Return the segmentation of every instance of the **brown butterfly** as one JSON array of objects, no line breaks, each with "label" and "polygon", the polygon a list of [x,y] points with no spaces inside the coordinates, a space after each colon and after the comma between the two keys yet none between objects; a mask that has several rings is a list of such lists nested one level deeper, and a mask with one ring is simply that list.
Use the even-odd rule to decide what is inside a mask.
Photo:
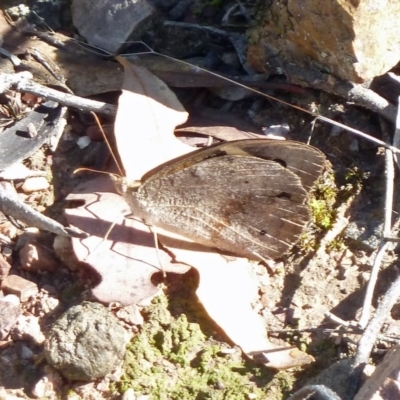
[{"label": "brown butterfly", "polygon": [[290,141],[255,139],[249,139],[222,143],[190,153],[167,162],[146,173],[138,184],[127,188],[124,195],[134,215],[145,223],[186,237],[198,243],[251,259],[262,260],[273,259],[282,255],[295,244],[310,218],[310,212],[307,204],[308,194],[315,181],[320,177],[326,161],[325,156],[314,147],[298,142]]}]

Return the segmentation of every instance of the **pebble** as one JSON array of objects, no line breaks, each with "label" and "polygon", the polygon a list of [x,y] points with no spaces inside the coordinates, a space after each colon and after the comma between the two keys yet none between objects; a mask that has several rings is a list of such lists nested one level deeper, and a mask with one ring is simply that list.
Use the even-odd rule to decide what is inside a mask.
[{"label": "pebble", "polygon": [[43,298],[41,302],[41,310],[39,311],[43,311],[46,314],[50,313],[52,311],[57,308],[60,302],[57,298],[53,297],[45,297],[47,298]]},{"label": "pebble", "polygon": [[4,247],[3,249],[3,253],[2,253],[5,258],[10,258],[12,255],[12,249],[9,247]]},{"label": "pebble", "polygon": [[1,253],[0,254],[0,281],[6,278],[8,275],[11,268],[11,266]]},{"label": "pebble", "polygon": [[40,345],[44,343],[45,337],[41,330],[39,323],[39,318],[31,315],[25,316],[27,315],[21,315],[18,320],[14,328],[11,333],[12,340],[23,340],[32,341],[36,344]]},{"label": "pebble", "polygon": [[14,294],[19,297],[20,301],[24,302],[28,301],[31,296],[35,296],[39,291],[37,285],[34,283],[19,276],[15,275],[9,275],[3,280],[1,285],[1,289],[6,293]]},{"label": "pebble", "polygon": [[24,193],[31,193],[37,191],[49,189],[50,185],[46,178],[44,177],[34,177],[26,179],[21,188]]},{"label": "pebble", "polygon": [[130,305],[122,308],[116,312],[116,316],[123,321],[129,324],[130,325],[143,325],[144,320],[142,315],[140,312],[139,308],[134,304]]},{"label": "pebble", "polygon": [[19,306],[19,298],[13,295],[8,295],[0,300],[0,340],[5,339],[9,334],[16,324],[20,315],[21,315],[22,311]]},{"label": "pebble", "polygon": [[87,136],[82,136],[77,140],[77,144],[80,149],[83,149],[87,147],[91,143],[91,139]]},{"label": "pebble", "polygon": [[40,399],[55,399],[59,398],[61,388],[63,384],[63,380],[61,376],[50,366],[46,366],[44,369],[45,374],[35,385],[32,390],[32,395]]},{"label": "pebble", "polygon": [[125,391],[123,395],[121,400],[136,400],[136,395],[135,397],[134,390],[131,388],[129,388],[129,389]]},{"label": "pebble", "polygon": [[55,271],[59,264],[59,262],[51,251],[41,246],[35,244],[29,243],[22,247],[19,252],[21,268],[27,271]]}]

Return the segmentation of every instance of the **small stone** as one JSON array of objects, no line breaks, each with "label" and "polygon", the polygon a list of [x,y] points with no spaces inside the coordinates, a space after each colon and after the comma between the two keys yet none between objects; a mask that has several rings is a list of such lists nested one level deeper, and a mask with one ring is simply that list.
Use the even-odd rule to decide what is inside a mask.
[{"label": "small stone", "polygon": [[9,295],[0,300],[0,340],[5,339],[9,334],[11,330],[16,324],[18,319],[22,312],[19,306],[19,299],[12,295]]},{"label": "small stone", "polygon": [[29,316],[21,315],[18,320],[11,334],[13,340],[25,340],[32,341],[36,344],[41,345],[45,341],[45,337],[41,330],[39,323],[39,319],[37,317],[30,315]]},{"label": "small stone", "polygon": [[127,323],[131,325],[143,325],[143,317],[140,312],[139,308],[135,305],[133,304],[122,308],[116,312],[116,316],[120,319]]},{"label": "small stone", "polygon": [[46,178],[44,177],[34,177],[26,179],[21,188],[24,193],[31,193],[37,191],[49,189],[50,185]]},{"label": "small stone", "polygon": [[40,399],[55,399],[59,398],[60,390],[63,384],[62,377],[54,369],[49,366],[45,366],[45,375],[37,382],[32,390],[32,395]]},{"label": "small stone", "polygon": [[121,0],[117,1],[109,0],[75,0],[72,4],[72,17],[74,25],[82,36],[86,38],[88,43],[106,50],[114,54],[117,53],[121,46],[128,41],[133,32],[138,35],[138,30],[158,11],[146,0],[137,0],[133,1]]},{"label": "small stone", "polygon": [[135,397],[134,390],[132,388],[128,388],[123,395],[121,400],[136,400],[136,395]]},{"label": "small stone", "polygon": [[91,383],[77,383],[72,386],[73,391],[75,392],[79,399],[86,399],[90,398],[91,394],[95,391],[94,382],[89,382]]},{"label": "small stone", "polygon": [[40,303],[39,311],[43,311],[45,315],[49,313],[58,307],[59,303],[60,303],[58,299],[54,297],[46,297],[48,298],[43,298]]},{"label": "small stone", "polygon": [[59,262],[51,251],[41,246],[35,244],[29,243],[24,246],[19,252],[21,267],[23,270],[30,271],[56,271]]},{"label": "small stone", "polygon": [[13,304],[14,306],[18,306],[20,305],[20,301],[18,297],[16,295],[10,294],[11,295],[6,295],[6,296],[0,299],[0,301],[5,302],[7,302]]},{"label": "small stone", "polygon": [[0,281],[5,279],[8,275],[11,268],[11,266],[0,252]]},{"label": "small stone", "polygon": [[1,288],[5,293],[9,293],[14,294],[19,297],[20,301],[24,302],[28,301],[31,296],[35,296],[39,291],[36,284],[21,277],[16,275],[9,275],[4,279],[2,283]]},{"label": "small stone", "polygon": [[3,250],[3,256],[8,259],[9,258],[12,256],[12,249],[9,247],[4,247]]},{"label": "small stone", "polygon": [[101,392],[108,392],[110,390],[109,381],[108,379],[104,379],[98,383],[96,387],[96,389],[100,391]]},{"label": "small stone", "polygon": [[19,350],[19,357],[23,360],[25,360],[32,359],[34,355],[33,351],[27,346],[26,345],[22,345]]},{"label": "small stone", "polygon": [[91,143],[91,139],[87,136],[82,136],[77,140],[77,144],[80,149],[83,149],[87,147]]},{"label": "small stone", "polygon": [[70,238],[64,236],[58,235],[55,239],[53,244],[53,248],[57,256],[70,270],[74,271],[78,269],[80,265],[74,252]]},{"label": "small stone", "polygon": [[97,303],[83,302],[82,304],[71,308],[58,319],[49,331],[45,344],[45,355],[48,363],[58,370],[66,378],[72,380],[89,381],[104,377],[119,365],[124,357],[126,344],[129,340],[129,336],[116,317],[105,307]]}]

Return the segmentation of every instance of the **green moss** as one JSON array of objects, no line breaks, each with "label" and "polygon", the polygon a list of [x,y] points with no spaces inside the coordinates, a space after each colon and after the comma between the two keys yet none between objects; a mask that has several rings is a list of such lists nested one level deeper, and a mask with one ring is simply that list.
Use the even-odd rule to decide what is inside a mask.
[{"label": "green moss", "polygon": [[159,296],[151,305],[145,309],[145,317],[146,321],[141,332],[134,338],[128,347],[125,363],[125,373],[119,384],[114,388],[120,392],[124,392],[129,388],[133,388],[136,396],[143,395],[150,395],[150,399],[166,399],[170,400],[179,399],[215,399],[246,400],[250,398],[263,399],[269,391],[267,383],[272,379],[274,373],[264,368],[243,360],[239,352],[222,356],[221,351],[226,345],[206,336],[201,329],[199,323],[189,322],[187,316],[183,313],[173,316],[168,309],[168,300],[166,296]]},{"label": "green moss", "polygon": [[368,178],[368,174],[361,171],[356,167],[348,169],[345,175],[345,184],[340,188],[342,193],[348,196],[355,195],[359,193],[362,187],[363,181]]},{"label": "green moss", "polygon": [[333,174],[327,171],[317,183],[313,189],[313,196],[310,200],[310,204],[313,222],[317,227],[326,230],[332,227],[336,217],[336,212],[334,207],[338,191],[335,183]]},{"label": "green moss", "polygon": [[317,249],[317,239],[318,235],[330,229],[333,225],[336,219],[336,201],[338,193],[333,174],[331,171],[326,171],[316,184],[314,186],[310,198],[309,203],[311,214],[311,222],[312,222],[307,231],[304,232],[301,237],[299,246],[301,250],[307,253]]}]

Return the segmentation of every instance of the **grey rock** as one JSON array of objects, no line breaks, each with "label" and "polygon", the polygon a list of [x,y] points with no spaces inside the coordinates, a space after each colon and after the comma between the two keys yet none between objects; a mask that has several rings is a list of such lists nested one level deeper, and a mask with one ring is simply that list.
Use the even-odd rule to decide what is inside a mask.
[{"label": "grey rock", "polygon": [[82,304],[71,308],[57,320],[48,333],[45,343],[45,355],[48,363],[58,370],[66,378],[71,380],[90,381],[103,377],[117,367],[124,357],[126,344],[129,340],[129,336],[116,317],[105,307],[97,303],[83,302]]},{"label": "grey rock", "polygon": [[75,0],[72,5],[72,13],[73,23],[81,35],[85,37],[89,44],[99,47],[115,54],[125,42],[129,40],[132,34],[137,32],[155,15],[156,9],[146,0]]},{"label": "grey rock", "polygon": [[[6,338],[10,332],[12,328],[16,325],[18,319],[22,312],[19,306],[19,299],[12,295],[10,295],[0,300],[0,341]],[[14,297],[18,300],[15,302],[7,300],[12,297],[13,299]]]}]

